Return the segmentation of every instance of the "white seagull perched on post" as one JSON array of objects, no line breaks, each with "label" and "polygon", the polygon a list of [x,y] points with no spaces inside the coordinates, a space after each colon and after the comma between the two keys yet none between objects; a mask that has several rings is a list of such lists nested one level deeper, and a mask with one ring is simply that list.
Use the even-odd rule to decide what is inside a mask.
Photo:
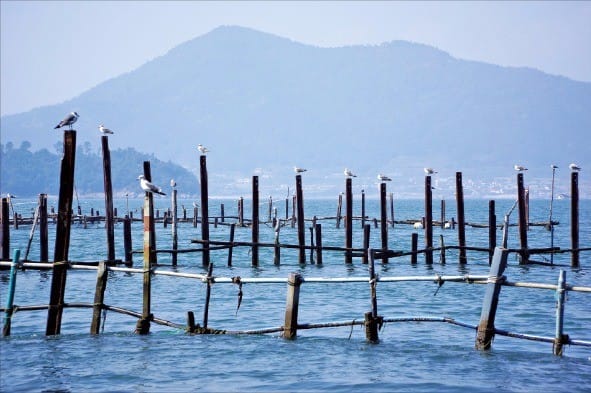
[{"label": "white seagull perched on post", "polygon": [[377,179],[383,182],[385,181],[389,181],[393,180],[391,178],[387,176],[382,174],[378,174],[377,178],[379,178]]},{"label": "white seagull perched on post", "polygon": [[428,175],[439,173],[432,168],[428,167],[426,167],[425,169],[424,167],[424,172]]},{"label": "white seagull perched on post", "polygon": [[173,188],[177,187],[175,186],[177,185],[175,180],[173,179],[171,179],[170,182],[170,186]]},{"label": "white seagull perched on post", "polygon": [[529,169],[524,166],[520,165],[514,165],[514,169],[519,172],[525,171]]},{"label": "white seagull perched on post", "polygon": [[343,172],[346,177],[357,177],[356,175],[352,173],[352,171],[346,168],[345,168],[344,172]]},{"label": "white seagull perched on post", "polygon": [[307,169],[298,167],[296,166],[294,166],[294,172],[297,173],[302,173],[307,171]]},{"label": "white seagull perched on post", "polygon": [[198,147],[199,152],[204,155],[208,152],[210,151],[207,148],[201,144],[198,144],[197,149]]},{"label": "white seagull perched on post", "polygon": [[115,133],[111,130],[105,127],[101,124],[99,127],[99,131],[100,130],[102,134],[113,134]]},{"label": "white seagull perched on post", "polygon": [[581,169],[581,167],[574,163],[571,163],[569,166],[569,168],[573,171],[580,171]]},{"label": "white seagull perched on post", "polygon": [[146,180],[144,175],[141,175],[137,177],[140,181],[140,187],[146,192],[152,193],[156,193],[162,195],[167,195],[161,191],[163,190],[150,182]]},{"label": "white seagull perched on post", "polygon": [[54,128],[54,129],[58,129],[64,126],[69,126],[70,129],[72,129],[72,124],[74,124],[77,120],[79,116],[76,112],[71,112],[61,121]]}]

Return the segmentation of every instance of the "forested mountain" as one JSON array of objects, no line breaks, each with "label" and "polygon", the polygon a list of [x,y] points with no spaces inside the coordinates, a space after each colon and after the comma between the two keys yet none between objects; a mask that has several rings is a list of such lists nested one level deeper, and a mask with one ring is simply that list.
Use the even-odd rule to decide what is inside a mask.
[{"label": "forested mountain", "polygon": [[[46,193],[52,195],[57,195],[59,190],[59,180],[61,157],[61,144],[57,143],[54,148],[57,152],[53,153],[46,149],[32,152],[30,143],[26,140],[16,149],[11,142],[1,145],[0,154],[0,161],[2,165],[2,175],[0,179],[0,188],[3,194],[8,193],[23,197]],[[146,154],[138,152],[132,148],[116,149],[111,151],[111,172],[113,192],[119,195],[129,193],[131,197],[142,193],[137,178],[143,171],[143,161],[150,161],[153,182],[163,188],[164,192],[168,192],[170,180],[174,178],[178,184],[179,192],[190,194],[197,194],[199,189],[198,181],[192,173],[176,164],[159,160],[152,154]],[[102,153],[93,152],[89,142],[77,146],[75,169],[75,191],[80,195],[98,194],[104,192]]]}]

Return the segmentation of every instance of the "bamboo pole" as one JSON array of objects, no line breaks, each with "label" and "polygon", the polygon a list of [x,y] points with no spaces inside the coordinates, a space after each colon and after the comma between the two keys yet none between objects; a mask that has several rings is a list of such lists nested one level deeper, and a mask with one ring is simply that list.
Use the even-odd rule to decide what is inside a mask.
[{"label": "bamboo pole", "polygon": [[17,267],[19,263],[20,255],[20,249],[15,249],[11,263],[8,292],[6,303],[5,319],[3,329],[3,336],[9,336],[11,329],[11,321],[12,315],[14,311],[14,297],[16,289]]}]

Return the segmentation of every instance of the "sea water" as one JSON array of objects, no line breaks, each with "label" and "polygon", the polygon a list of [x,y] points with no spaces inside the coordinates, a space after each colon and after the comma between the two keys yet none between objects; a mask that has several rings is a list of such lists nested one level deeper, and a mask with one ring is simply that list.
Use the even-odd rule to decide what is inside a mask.
[{"label": "sea water", "polygon": [[[497,335],[488,352],[474,349],[476,330],[437,322],[408,322],[386,323],[379,332],[379,344],[367,344],[363,326],[299,330],[295,340],[285,340],[277,333],[258,335],[190,335],[179,329],[152,324],[148,336],[134,334],[136,318],[112,312],[105,313],[100,335],[89,335],[92,308],[65,308],[60,336],[45,337],[46,311],[21,311],[13,314],[11,336],[0,339],[0,392],[31,392],[274,391],[477,391],[591,391],[591,347],[565,346],[563,357],[553,356],[551,343],[521,340]],[[474,326],[478,324],[486,285],[447,282],[440,287],[434,281],[377,283],[378,314],[385,318],[408,317],[448,317]],[[238,285],[213,283],[207,325],[213,329],[246,330],[280,327],[284,322],[287,286],[286,282],[258,284],[244,283],[242,301],[238,309]],[[368,277],[368,267],[357,258],[347,266],[342,252],[324,251],[322,265],[312,264],[307,250],[307,265],[298,264],[298,249],[282,249],[280,265],[273,265],[273,248],[259,248],[259,267],[251,267],[252,255],[248,247],[234,247],[232,267],[227,266],[228,250],[211,251],[215,277],[287,278],[294,271],[307,278]],[[360,320],[371,307],[368,283],[321,283],[304,282],[300,287],[299,324]],[[502,287],[495,327],[517,333],[553,337],[555,332],[556,294],[551,290]],[[202,324],[206,286],[201,280],[157,275],[152,277],[151,311],[156,317],[185,325],[187,312],[194,311],[196,322]],[[445,265],[436,251],[433,265],[426,265],[422,254],[413,266],[409,257],[393,258],[386,265],[376,260],[376,272],[380,277],[489,274],[488,253],[468,251],[468,264],[458,265],[458,250],[447,250]],[[554,254],[553,266],[521,265],[512,253],[505,274],[510,281],[556,284],[560,269],[565,270],[568,284],[591,287],[591,252],[580,252],[580,268],[570,268],[570,253]],[[69,258],[73,261],[98,261],[106,258],[106,231],[103,222],[72,227]],[[140,312],[142,308],[142,275],[110,271],[104,303]],[[564,333],[576,340],[591,341],[591,293],[569,292],[565,306]],[[52,271],[27,270],[18,272],[14,305],[40,305],[49,303]],[[344,246],[343,222],[338,229],[334,219],[322,220],[336,215],[337,200],[305,200],[306,218],[319,217],[324,246]],[[65,302],[93,302],[97,275],[93,271],[69,270],[67,276]],[[570,200],[553,201],[554,246],[570,249]],[[172,268],[170,254],[158,254],[159,270],[205,274],[200,253],[178,254],[178,267]],[[412,232],[419,232],[419,248],[424,248],[424,232],[402,223],[388,229],[389,249],[409,251]],[[419,220],[424,214],[424,201],[415,200],[394,201],[396,220]],[[488,200],[467,200],[464,208],[467,223],[488,223]],[[591,246],[591,200],[580,200],[580,247]],[[198,248],[191,240],[201,238],[201,229],[186,221],[178,225],[179,249]],[[541,226],[532,226],[528,232],[529,247],[550,247],[552,233]],[[530,223],[549,221],[549,201],[531,200]],[[488,248],[488,229],[466,227],[467,245]],[[209,216],[218,216],[223,202],[226,216],[237,216],[237,201],[228,199],[209,201]],[[18,230],[11,229],[11,247],[25,251],[31,227],[22,225]],[[130,211],[139,219],[143,200],[114,200],[120,216]],[[171,227],[157,223],[157,249],[171,249]],[[446,245],[458,245],[456,230],[434,228],[435,247],[442,234]],[[210,239],[229,240],[230,226],[210,224]],[[29,217],[37,202],[33,200],[13,200],[15,211]],[[297,230],[288,224],[280,229],[281,243],[297,244]],[[75,202],[87,215],[91,207],[104,211],[104,201],[86,198]],[[142,223],[132,223],[133,250],[142,249]],[[4,307],[8,289],[8,270],[0,271],[0,302]],[[260,224],[260,242],[272,243],[275,237],[271,224]],[[497,224],[511,208],[513,200],[496,201]],[[116,223],[116,258],[123,259],[122,223]],[[363,239],[361,221],[354,220],[354,247],[361,248]],[[367,199],[366,216],[379,218],[379,201]],[[250,228],[236,227],[235,241],[252,241]],[[381,248],[380,231],[371,222],[371,247]],[[519,248],[517,226],[509,227],[509,248]],[[39,259],[38,236],[36,232],[28,259]],[[154,198],[161,215],[170,205],[169,198]],[[179,217],[184,206],[192,218],[192,200],[179,200]],[[265,200],[259,207],[261,220],[268,220],[268,205]],[[453,201],[448,201],[446,218],[457,217]],[[49,223],[50,257],[55,237],[55,225]],[[285,201],[278,201],[278,217],[285,218]],[[360,201],[354,200],[354,216],[361,216]],[[142,254],[134,254],[134,268],[142,265]],[[532,259],[550,263],[550,256],[535,255]],[[253,209],[245,199],[245,219]],[[517,209],[509,216],[512,224],[517,222]],[[48,206],[57,206],[57,201],[51,198]],[[439,209],[434,209],[434,218],[439,220]],[[306,232],[306,244],[310,244],[310,232]],[[502,230],[496,232],[500,244]]]}]

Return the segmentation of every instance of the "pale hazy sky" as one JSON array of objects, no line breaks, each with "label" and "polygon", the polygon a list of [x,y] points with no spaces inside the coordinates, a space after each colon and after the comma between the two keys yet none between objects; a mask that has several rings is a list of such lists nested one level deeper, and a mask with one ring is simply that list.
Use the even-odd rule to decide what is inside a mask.
[{"label": "pale hazy sky", "polygon": [[1,53],[0,107],[2,115],[27,111],[35,107],[63,102],[106,80],[132,70],[183,42],[204,34],[220,25],[238,25],[252,28],[316,46],[339,46],[353,44],[375,44],[395,40],[405,40],[432,45],[459,58],[482,61],[507,66],[525,66],[582,81],[591,81],[591,2],[402,2],[269,2],[174,2],[10,1],[0,0],[1,34]]}]

